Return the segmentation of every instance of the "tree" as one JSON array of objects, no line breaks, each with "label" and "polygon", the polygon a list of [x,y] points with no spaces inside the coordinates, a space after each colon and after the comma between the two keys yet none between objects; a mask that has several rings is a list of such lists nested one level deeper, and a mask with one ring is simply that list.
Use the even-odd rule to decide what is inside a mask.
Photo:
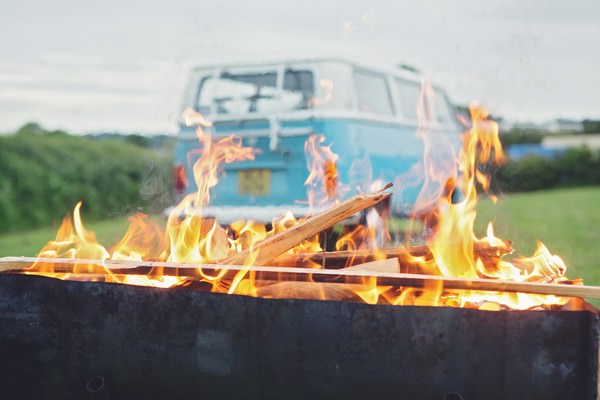
[{"label": "tree", "polygon": [[592,133],[600,134],[600,120],[592,120],[586,119],[582,121],[583,129],[584,133],[589,134],[594,134]]},{"label": "tree", "polygon": [[45,130],[37,123],[33,122],[29,122],[17,130],[16,134],[19,135],[24,135],[41,134],[45,133]]}]

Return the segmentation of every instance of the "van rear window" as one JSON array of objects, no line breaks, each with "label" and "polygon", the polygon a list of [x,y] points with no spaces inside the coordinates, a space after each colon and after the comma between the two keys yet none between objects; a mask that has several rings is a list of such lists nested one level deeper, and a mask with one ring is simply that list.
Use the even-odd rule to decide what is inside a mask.
[{"label": "van rear window", "polygon": [[314,95],[314,80],[312,71],[287,69],[284,74],[282,89],[278,90],[278,73],[274,71],[266,71],[262,73],[240,73],[222,72],[218,77],[212,76],[206,76],[201,80],[197,99],[197,110],[204,114],[240,114],[278,112],[306,109]]},{"label": "van rear window", "polygon": [[284,74],[283,87],[283,99],[289,98],[290,104],[288,105],[295,109],[307,109],[315,94],[313,72],[309,70],[303,70],[287,69]]},{"label": "van rear window", "polygon": [[223,72],[219,77],[209,76],[201,80],[198,98],[198,110],[202,113],[207,114],[211,113],[222,114],[242,114],[257,111],[264,107],[266,102],[274,99],[276,90],[277,74],[274,72],[258,73],[234,74]]}]

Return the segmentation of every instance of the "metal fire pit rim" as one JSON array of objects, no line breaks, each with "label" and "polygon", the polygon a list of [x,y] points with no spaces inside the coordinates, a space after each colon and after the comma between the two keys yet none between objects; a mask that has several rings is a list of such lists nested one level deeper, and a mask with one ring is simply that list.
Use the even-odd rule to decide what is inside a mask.
[{"label": "metal fire pit rim", "polygon": [[31,279],[43,281],[48,280],[58,281],[60,285],[65,285],[75,287],[80,285],[93,287],[99,284],[105,286],[111,286],[120,290],[130,290],[151,293],[161,292],[164,293],[174,292],[185,293],[193,293],[215,297],[244,299],[261,303],[315,304],[319,303],[338,304],[354,304],[360,307],[368,308],[372,307],[380,309],[388,308],[396,310],[400,309],[409,311],[414,310],[461,310],[456,312],[496,315],[501,314],[529,314],[555,316],[559,313],[579,313],[583,312],[588,313],[594,317],[599,325],[600,323],[600,314],[589,309],[577,310],[533,310],[529,309],[521,310],[488,310],[460,307],[438,306],[397,305],[387,304],[372,304],[358,301],[344,300],[305,299],[297,298],[277,298],[257,297],[240,294],[232,294],[206,291],[197,289],[180,286],[165,288],[113,282],[100,282],[71,280],[33,274],[25,274],[10,272],[4,272],[0,274],[0,281],[5,276],[11,276],[19,280],[27,281]]},{"label": "metal fire pit rim", "polygon": [[[392,393],[410,391],[412,398],[440,399],[443,394],[455,391],[469,398],[508,399],[531,393],[527,398],[570,399],[597,399],[598,336],[600,328],[596,314],[564,310],[526,310],[491,314],[483,310],[446,307],[394,306],[373,308],[371,304],[343,301],[255,298],[235,294],[225,301],[224,294],[186,288],[158,288],[118,284],[92,285],[99,282],[80,281],[52,282],[53,277],[0,275],[0,317],[9,323],[1,325],[0,349],[12,357],[9,386],[22,391],[24,387],[13,382],[29,382],[32,391],[46,389],[31,382],[31,365],[46,376],[64,371],[54,390],[82,391],[89,377],[100,375],[109,379],[109,391],[124,398],[165,398],[165,393],[203,393],[216,382],[228,381],[230,390],[217,389],[209,398],[234,398],[233,393],[253,394],[250,398],[335,398],[339,390],[346,389],[345,398],[365,398],[365,387],[387,394],[373,398],[389,398]],[[169,362],[170,378],[165,379],[164,363]],[[488,362],[505,355],[510,362]],[[483,384],[484,376],[494,376],[499,378]],[[47,355],[61,355],[48,365]],[[292,364],[284,369],[280,362],[284,358]],[[185,310],[183,314],[169,313],[174,308]],[[294,397],[303,390],[312,395]],[[391,369],[382,375],[381,364]],[[424,389],[430,394],[420,397]],[[421,373],[410,374],[414,368]]]}]

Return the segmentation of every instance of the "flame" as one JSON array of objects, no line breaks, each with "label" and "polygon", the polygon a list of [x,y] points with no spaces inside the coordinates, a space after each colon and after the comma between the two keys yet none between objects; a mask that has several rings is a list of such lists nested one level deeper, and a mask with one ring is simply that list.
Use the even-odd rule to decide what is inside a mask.
[{"label": "flame", "polygon": [[309,171],[309,175],[304,184],[307,188],[307,195],[310,208],[338,203],[340,199],[337,164],[338,156],[331,149],[331,145],[324,147],[325,136],[314,134],[309,137],[305,143],[305,152]]},{"label": "flame", "polygon": [[162,229],[156,222],[149,220],[147,215],[140,213],[130,217],[128,230],[123,237],[110,251],[110,259],[115,260],[133,260],[137,261],[148,260],[160,260],[162,250],[164,246],[163,242],[164,238]]},{"label": "flame", "polygon": [[169,242],[168,261],[183,262],[212,262],[226,257],[231,250],[235,250],[235,245],[228,240],[227,232],[216,221],[202,217],[202,211],[210,202],[211,191],[217,184],[222,164],[253,159],[257,151],[252,148],[244,147],[240,137],[230,136],[215,140],[210,134],[205,133],[204,128],[212,125],[199,113],[189,109],[184,112],[183,117],[188,125],[197,124],[196,134],[200,147],[187,155],[191,158],[198,157],[193,164],[193,174],[197,188],[196,192],[188,195],[177,205],[168,217],[166,230]]},{"label": "flame", "polygon": [[[338,204],[345,193],[350,189],[340,181],[337,165],[338,155],[332,151],[332,145],[324,145],[325,136],[318,134],[309,136],[305,143],[305,151],[309,175],[304,183],[307,189],[308,206],[315,209]],[[381,215],[377,209],[368,210],[365,220],[366,225],[360,225],[353,231],[341,237],[336,244],[336,249],[348,248],[353,250],[360,249],[376,249],[386,244],[389,240],[389,233],[387,229],[387,215]],[[384,184],[381,180],[371,181],[372,176],[364,177],[368,183],[368,189],[372,192],[383,189]],[[306,242],[297,250],[317,252],[321,250],[316,237],[308,247]],[[355,164],[370,164],[368,159],[359,161]],[[354,162],[351,170],[355,167]]]},{"label": "flame", "polygon": [[[260,233],[248,239],[249,228],[239,230],[239,239],[231,240],[227,231],[214,220],[204,217],[202,211],[210,202],[211,190],[217,185],[221,166],[225,163],[253,159],[256,150],[242,145],[241,138],[232,136],[216,139],[205,132],[204,128],[212,126],[202,115],[192,110],[185,110],[183,117],[188,124],[197,124],[196,135],[201,146],[188,156],[195,159],[193,165],[194,179],[198,189],[195,193],[186,196],[174,209],[167,219],[166,227],[163,228],[143,214],[134,215],[130,219],[129,228],[121,240],[108,251],[96,241],[94,234],[84,228],[80,214],[81,202],[77,204],[73,212],[73,217],[67,216],[59,229],[55,240],[48,243],[37,256],[55,258],[59,257],[102,260],[165,261],[210,263],[226,257],[233,251],[238,251],[263,238]],[[91,273],[107,275],[106,281],[148,286],[167,287],[183,282],[183,278],[164,276],[160,268],[152,270],[147,276],[125,275],[120,277],[110,273],[107,269],[92,265],[78,265],[72,273]],[[67,277],[63,274],[55,273],[52,264],[37,263],[30,268],[30,272],[35,271],[57,277]],[[201,277],[213,282],[220,276],[211,276],[199,271]]]},{"label": "flame", "polygon": [[[448,171],[438,167],[445,162],[438,157],[431,157],[435,134],[429,127],[431,119],[434,90],[424,82],[419,108],[420,125],[419,135],[424,141],[425,147],[424,160],[425,184],[417,206],[418,211],[434,208],[433,212],[425,217],[431,231],[427,243],[433,257],[432,262],[423,261],[422,268],[429,273],[446,276],[466,278],[493,278],[520,281],[556,282],[564,278],[566,268],[560,258],[551,254],[542,244],[533,256],[528,258],[517,258],[513,262],[502,260],[490,263],[475,256],[474,247],[476,243],[484,243],[497,248],[506,248],[506,242],[494,235],[492,223],[488,225],[486,237],[479,239],[475,234],[474,227],[478,197],[478,185],[485,191],[489,190],[490,179],[485,170],[491,162],[497,165],[506,162],[498,134],[497,123],[488,119],[489,114],[485,108],[474,104],[470,106],[471,128],[462,135],[462,147],[458,157],[447,158],[446,163],[457,165],[456,172],[448,177]],[[496,309],[490,303],[516,309],[523,309],[542,304],[563,304],[567,300],[551,296],[536,296],[517,293],[473,293],[466,291],[446,293],[437,288],[421,291],[420,300],[414,300],[415,304],[422,301],[421,297],[430,297],[425,303],[432,305],[444,304],[449,299],[461,306],[468,304],[480,304],[483,309]],[[402,293],[397,301],[405,305],[412,294]],[[430,194],[433,187],[438,195],[437,204],[433,207]],[[457,201],[458,193],[462,193],[462,199]]]},{"label": "flame", "polygon": [[[188,155],[197,188],[196,192],[185,196],[168,217],[165,226],[143,214],[137,214],[129,218],[130,225],[122,238],[108,250],[97,242],[94,233],[85,229],[81,216],[81,201],[76,205],[72,214],[64,218],[55,238],[40,251],[38,257],[101,260],[94,264],[76,263],[70,271],[60,270],[54,263],[37,262],[24,273],[49,276],[61,279],[100,281],[165,288],[192,283],[202,284],[202,288],[216,292],[260,297],[353,300],[374,304],[446,306],[478,308],[483,310],[524,309],[565,304],[568,299],[552,296],[445,289],[441,280],[434,280],[421,289],[381,286],[374,277],[364,277],[361,283],[341,284],[313,282],[309,273],[304,282],[289,281],[269,282],[258,281],[253,266],[257,256],[256,244],[299,223],[292,213],[288,212],[273,220],[270,228],[252,221],[237,221],[225,227],[203,213],[210,201],[212,190],[218,184],[223,164],[253,159],[257,151],[242,144],[241,138],[233,136],[215,138],[204,130],[212,125],[201,114],[187,109],[182,116],[188,125],[195,125],[199,148]],[[414,217],[424,222],[427,255],[406,255],[404,259],[416,272],[452,277],[500,279],[521,282],[565,282],[565,263],[540,243],[532,256],[503,259],[512,250],[506,240],[496,237],[490,221],[485,236],[477,237],[474,228],[479,191],[486,193],[490,186],[489,167],[505,162],[496,123],[490,119],[486,109],[476,105],[470,106],[471,126],[462,136],[462,147],[457,155],[450,140],[435,127],[435,91],[424,81],[417,109],[419,120],[417,135],[424,143],[424,160],[411,171],[419,172],[422,189],[412,210]],[[335,206],[349,189],[339,181],[338,158],[322,135],[311,135],[304,144],[309,174],[305,182],[309,207]],[[368,210],[361,223],[343,233],[335,244],[336,250],[351,252],[344,266],[351,269],[367,260],[363,250],[368,250],[370,259],[385,261],[387,257],[383,249],[391,240],[387,227],[387,210],[383,208]],[[241,251],[249,251],[242,268],[233,276],[223,269],[206,271],[200,267],[194,269],[192,276],[169,275],[160,267],[151,268],[146,274],[118,274],[102,265],[105,260],[166,261],[204,264],[215,263]],[[322,248],[317,234],[281,256],[322,252]],[[374,191],[384,186],[380,180],[372,181],[370,165],[366,159],[360,161],[360,172],[370,171],[360,185]],[[496,253],[485,257],[475,253],[476,245],[494,249]],[[326,268],[317,258],[304,259],[304,267]],[[326,81],[320,85],[332,89]]]},{"label": "flame", "polygon": [[[106,249],[101,245],[97,241],[94,233],[85,229],[81,219],[80,212],[82,203],[78,202],[73,211],[73,217],[67,215],[63,220],[57,232],[55,240],[48,242],[39,253],[39,257],[55,258],[86,259],[107,260],[110,255]],[[73,269],[73,273],[105,273],[105,269],[101,268],[96,265],[84,264],[76,264]],[[52,274],[54,271],[52,265],[47,263],[37,263],[32,266],[32,270],[37,270]]]},{"label": "flame", "polygon": [[[299,220],[295,218],[291,212],[288,211],[272,221],[273,230],[269,232],[268,236],[272,236],[286,230],[299,223]],[[289,251],[288,254],[309,253],[314,253],[322,251],[320,244],[318,234],[314,237],[304,241]],[[317,265],[311,265],[314,267]]]}]

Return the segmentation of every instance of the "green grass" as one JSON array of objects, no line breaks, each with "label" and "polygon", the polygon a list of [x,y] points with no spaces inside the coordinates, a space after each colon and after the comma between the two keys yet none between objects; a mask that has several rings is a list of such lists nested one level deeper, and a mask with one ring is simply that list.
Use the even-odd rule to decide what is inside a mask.
[{"label": "green grass", "polygon": [[542,241],[552,253],[560,256],[568,267],[567,274],[569,278],[582,277],[587,284],[600,285],[600,187],[565,189],[518,194],[501,197],[495,206],[490,200],[482,200],[478,207],[477,232],[482,235],[489,220],[494,221],[495,235],[512,241],[517,252],[524,255],[531,255],[535,249],[537,240]]},{"label": "green grass", "polygon": [[[481,200],[476,228],[480,237],[484,232],[488,221],[494,221],[496,235],[502,238],[511,240],[517,252],[524,255],[531,255],[536,245],[536,240],[542,240],[552,252],[561,256],[569,268],[567,275],[571,278],[581,276],[587,284],[600,285],[600,187],[555,190],[511,195],[501,197],[495,206],[490,200]],[[0,236],[0,256],[17,255],[34,256],[47,241],[54,238],[57,226],[20,233]],[[127,220],[122,217],[104,221],[86,223],[86,228],[95,231],[99,241],[107,247],[117,241],[126,230]]]},{"label": "green grass", "polygon": [[[48,241],[55,238],[58,225],[49,227],[11,234],[0,235],[0,257],[7,256],[35,256]],[[94,231],[99,242],[107,247],[117,242],[126,231],[128,222],[126,217],[122,217],[103,221],[93,222],[86,223],[84,215],[84,224],[87,230]]]}]

